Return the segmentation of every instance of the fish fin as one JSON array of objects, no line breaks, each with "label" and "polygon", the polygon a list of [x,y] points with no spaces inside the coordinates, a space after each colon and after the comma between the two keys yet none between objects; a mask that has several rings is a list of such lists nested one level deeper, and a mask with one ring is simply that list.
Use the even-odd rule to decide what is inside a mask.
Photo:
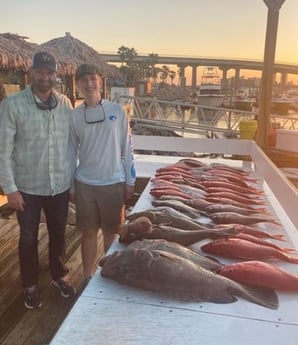
[{"label": "fish fin", "polygon": [[177,255],[161,250],[151,250],[154,252],[158,252],[158,254],[162,257],[168,258],[169,259],[173,261],[177,261],[175,260],[176,256]]},{"label": "fish fin", "polygon": [[238,300],[235,296],[231,295],[224,295],[226,296],[222,296],[215,298],[214,298],[208,302],[218,303],[216,304],[222,304],[233,303],[237,301]]},{"label": "fish fin", "polygon": [[250,301],[268,308],[276,310],[279,306],[279,302],[278,297],[274,289],[271,288],[255,287],[245,284],[241,283],[240,285],[243,287],[247,294],[246,296],[240,296]]},{"label": "fish fin", "polygon": [[297,253],[296,249],[292,248],[287,248],[283,247],[281,248],[282,250],[283,251],[287,253],[292,253],[296,252]]},{"label": "fish fin", "polygon": [[171,221],[167,222],[165,222],[157,224],[157,225],[162,226],[170,226],[174,223]]},{"label": "fish fin", "polygon": [[99,260],[98,265],[100,267],[101,267],[108,261],[112,254],[108,255],[106,255]]},{"label": "fish fin", "polygon": [[223,266],[225,265],[218,259],[214,257],[206,255],[203,256],[206,257],[206,258],[211,260]]},{"label": "fish fin", "polygon": [[188,301],[205,302],[209,302],[219,304],[224,304],[233,303],[237,301],[238,300],[235,296],[231,295],[228,295],[228,294],[224,296],[213,297],[209,299],[202,298],[202,299],[194,294],[192,295],[190,292],[187,296],[184,294],[179,294],[175,293],[175,294],[172,293],[171,295],[176,298],[183,301]]},{"label": "fish fin", "polygon": [[272,234],[270,237],[277,240],[284,241],[285,241],[284,235],[280,234]]},{"label": "fish fin", "polygon": [[298,264],[298,257],[293,256],[285,254],[287,257],[287,261],[293,263]]}]

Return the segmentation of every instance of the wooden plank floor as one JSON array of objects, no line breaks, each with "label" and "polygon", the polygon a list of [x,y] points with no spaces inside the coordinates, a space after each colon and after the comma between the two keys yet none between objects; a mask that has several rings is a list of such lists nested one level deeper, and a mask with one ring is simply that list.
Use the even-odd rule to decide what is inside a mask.
[{"label": "wooden plank floor", "polygon": [[[43,306],[37,310],[27,310],[24,306],[23,293],[20,276],[18,256],[18,244],[19,228],[14,213],[7,218],[9,211],[5,206],[0,207],[0,345],[44,345],[49,343],[84,288],[83,272],[82,268],[80,248],[80,234],[74,225],[68,225],[66,231],[66,264],[70,270],[69,274],[73,284],[78,291],[77,296],[69,299],[63,298],[58,290],[51,282],[48,265],[48,237],[46,227],[44,223],[40,224],[39,239],[39,254],[40,264],[39,287],[41,294]],[[128,206],[128,212],[134,206],[148,182],[148,178],[137,178],[135,193]],[[103,253],[102,244],[102,237],[100,232],[98,239],[99,244],[98,259],[102,257]],[[69,218],[69,224],[75,224],[74,217]]]},{"label": "wooden plank floor", "polygon": [[[70,270],[70,277],[78,292],[77,297],[68,299],[61,296],[59,291],[51,282],[48,266],[48,237],[45,224],[41,224],[39,234],[39,250],[40,266],[39,287],[41,294],[43,306],[37,310],[28,310],[24,307],[23,300],[23,292],[21,283],[17,250],[19,229],[16,221],[13,216],[8,219],[0,219],[0,345],[41,345],[49,343],[61,323],[84,288],[80,249],[80,235],[75,226],[68,225],[66,232],[66,261],[67,265]],[[99,240],[99,250],[98,257],[100,258],[103,253],[101,249],[102,239],[100,233]]]},{"label": "wooden plank floor", "polygon": [[298,154],[293,152],[286,151],[273,148],[269,148],[266,152],[268,156],[277,167],[293,167],[298,168]]}]

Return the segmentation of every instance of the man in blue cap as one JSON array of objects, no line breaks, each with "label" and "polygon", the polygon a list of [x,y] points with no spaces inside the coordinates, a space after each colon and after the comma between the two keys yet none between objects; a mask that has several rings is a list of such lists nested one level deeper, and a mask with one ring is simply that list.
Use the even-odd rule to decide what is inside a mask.
[{"label": "man in blue cap", "polygon": [[54,90],[57,74],[57,65],[55,57],[47,52],[39,52],[34,55],[30,75],[31,85],[18,93],[6,98],[1,104],[0,111],[0,184],[8,200],[8,206],[16,210],[17,218],[20,227],[19,250],[20,271],[24,289],[25,305],[28,309],[39,308],[42,304],[38,289],[38,275],[39,271],[38,252],[38,233],[41,214],[41,210],[44,209],[49,237],[49,260],[50,272],[54,285],[60,289],[61,294],[65,297],[73,296],[76,292],[71,285],[67,276],[68,270],[64,263],[65,247],[65,231],[66,227],[71,176],[70,161],[68,152],[70,117],[72,106],[68,98]]}]

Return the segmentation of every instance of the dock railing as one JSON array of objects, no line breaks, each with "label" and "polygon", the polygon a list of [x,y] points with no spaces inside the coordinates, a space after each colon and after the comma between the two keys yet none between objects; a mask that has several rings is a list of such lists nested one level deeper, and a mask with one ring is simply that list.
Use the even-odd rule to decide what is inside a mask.
[{"label": "dock railing", "polygon": [[[237,138],[240,132],[239,125],[241,120],[248,120],[257,119],[258,115],[258,111],[249,111],[241,110],[226,106],[218,107],[214,107],[188,102],[184,102],[180,100],[170,100],[158,99],[155,97],[145,97],[121,96],[122,101],[130,105],[130,117],[136,124],[140,124],[144,127],[155,128],[170,130],[174,130],[183,136],[187,133],[193,133],[206,135],[208,137],[218,137]],[[290,129],[294,130],[298,129],[298,114],[281,115],[279,114],[271,114],[271,123],[274,128]]]}]

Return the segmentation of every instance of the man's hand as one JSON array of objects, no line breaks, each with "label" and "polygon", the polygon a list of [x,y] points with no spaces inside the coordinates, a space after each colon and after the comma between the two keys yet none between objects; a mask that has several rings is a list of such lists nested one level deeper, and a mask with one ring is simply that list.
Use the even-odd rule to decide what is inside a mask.
[{"label": "man's hand", "polygon": [[7,194],[8,206],[16,210],[20,211],[24,211],[24,207],[25,203],[21,194],[19,191],[18,191],[11,193]]}]

